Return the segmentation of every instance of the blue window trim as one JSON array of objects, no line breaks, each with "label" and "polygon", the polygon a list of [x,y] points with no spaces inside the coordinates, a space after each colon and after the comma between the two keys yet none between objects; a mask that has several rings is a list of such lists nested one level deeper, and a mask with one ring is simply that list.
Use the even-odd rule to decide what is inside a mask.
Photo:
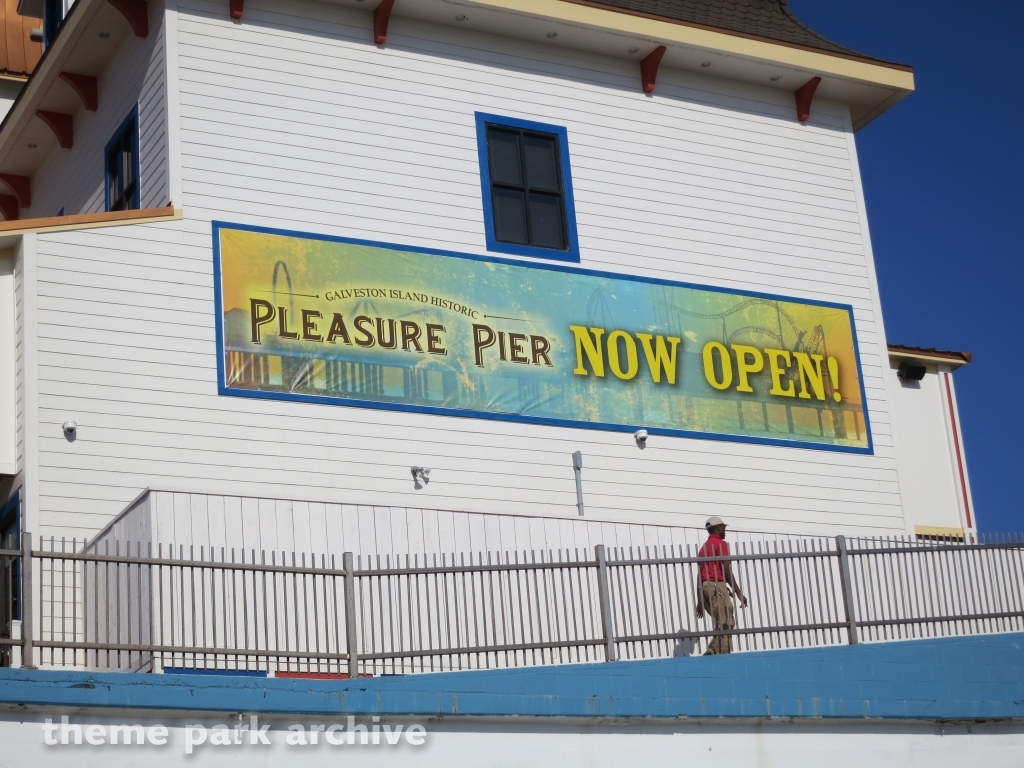
[{"label": "blue window trim", "polygon": [[44,0],[43,29],[44,34],[43,45],[44,50],[50,47],[55,39],[63,23],[64,17],[64,9],[62,0]]},{"label": "blue window trim", "polygon": [[110,152],[113,147],[120,139],[130,124],[134,121],[133,152],[133,163],[137,180],[135,192],[133,198],[133,209],[141,209],[141,203],[140,139],[139,111],[138,104],[135,104],[129,114],[122,122],[106,145],[104,151],[103,165],[104,169],[104,210],[110,212],[110,189],[109,185],[110,177]]},{"label": "blue window trim", "polygon": [[[20,549],[22,545],[21,534],[22,523],[21,518],[20,488],[0,507],[0,531],[14,525],[16,539],[14,543],[15,548]],[[12,620],[22,620],[21,589],[21,566],[20,561],[15,565],[13,577],[14,581],[13,585],[14,601],[12,608]]]},{"label": "blue window trim", "polygon": [[[476,111],[475,116],[485,229],[486,245],[488,251],[538,258],[580,263],[580,259],[571,172],[567,131],[564,127],[528,121]],[[486,124],[498,125],[557,135],[559,143],[559,159],[562,181],[568,242],[569,248],[563,251],[553,249],[499,242],[495,239],[486,131]]]},{"label": "blue window trim", "polygon": [[21,528],[20,523],[20,490],[17,490],[0,508],[0,530],[5,529],[13,523],[18,531],[19,546],[20,548],[20,532]]}]

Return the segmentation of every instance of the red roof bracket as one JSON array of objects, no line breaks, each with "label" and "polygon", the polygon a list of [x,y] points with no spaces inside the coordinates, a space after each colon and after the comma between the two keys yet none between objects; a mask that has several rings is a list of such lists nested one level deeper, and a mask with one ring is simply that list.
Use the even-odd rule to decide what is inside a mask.
[{"label": "red roof bracket", "polygon": [[130,25],[136,37],[146,38],[148,35],[148,6],[146,0],[108,0],[109,3],[123,15]]},{"label": "red roof bracket", "polygon": [[662,58],[667,50],[665,46],[658,46],[640,62],[641,78],[642,88],[644,93],[652,93],[655,89],[657,74]]},{"label": "red roof bracket", "polygon": [[49,126],[56,136],[61,147],[69,149],[73,147],[73,120],[71,115],[67,114],[41,110],[36,110],[36,116]]},{"label": "red roof bracket", "polygon": [[6,221],[13,221],[18,220],[18,200],[12,195],[0,195],[0,212]]},{"label": "red roof bracket", "polygon": [[11,174],[0,174],[0,180],[6,184],[14,195],[20,208],[27,208],[31,207],[31,181],[30,177]]},{"label": "red roof bracket", "polygon": [[796,106],[798,121],[805,122],[809,119],[811,106],[816,90],[821,81],[821,77],[814,77],[795,91]]},{"label": "red roof bracket", "polygon": [[244,0],[229,0],[229,5],[230,17],[237,20],[242,18],[244,9]]},{"label": "red roof bracket", "polygon": [[374,43],[381,46],[386,40],[390,16],[395,0],[384,0],[373,10],[374,28]]},{"label": "red roof bracket", "polygon": [[69,85],[77,94],[81,99],[86,110],[91,111],[96,111],[98,107],[98,86],[96,77],[68,72],[60,72],[60,79]]}]

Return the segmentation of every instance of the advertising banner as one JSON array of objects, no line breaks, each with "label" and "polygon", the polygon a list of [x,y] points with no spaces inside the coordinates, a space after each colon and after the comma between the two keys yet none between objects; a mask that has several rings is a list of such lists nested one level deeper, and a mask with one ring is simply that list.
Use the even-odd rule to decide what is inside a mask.
[{"label": "advertising banner", "polygon": [[851,307],[551,265],[214,223],[220,393],[625,431],[646,428],[650,433],[774,443],[870,453],[872,449]]}]

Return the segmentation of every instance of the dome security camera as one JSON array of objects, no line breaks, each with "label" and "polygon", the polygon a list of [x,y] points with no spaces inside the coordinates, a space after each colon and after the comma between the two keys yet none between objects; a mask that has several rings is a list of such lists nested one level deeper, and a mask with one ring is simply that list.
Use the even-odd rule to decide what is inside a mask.
[{"label": "dome security camera", "polygon": [[645,445],[648,438],[648,433],[646,429],[640,429],[634,433],[634,437],[638,444],[642,446]]},{"label": "dome security camera", "polygon": [[63,423],[62,428],[65,437],[70,438],[74,438],[76,435],[78,426],[76,420],[68,420]]}]

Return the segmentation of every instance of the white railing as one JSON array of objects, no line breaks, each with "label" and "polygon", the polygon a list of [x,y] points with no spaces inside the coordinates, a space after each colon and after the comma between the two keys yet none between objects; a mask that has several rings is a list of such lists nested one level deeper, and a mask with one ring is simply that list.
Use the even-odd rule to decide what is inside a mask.
[{"label": "white railing", "polygon": [[[21,630],[0,638],[3,663],[116,670],[218,669],[282,675],[343,676],[663,657],[703,652],[714,637],[730,635],[734,651],[787,648],[1024,630],[1024,540],[1019,536],[994,537],[979,544],[882,539],[817,539],[735,544],[729,558],[698,558],[691,547],[504,553],[357,558],[346,552],[339,563],[329,556],[159,547],[103,542],[103,553],[78,541],[47,540],[35,551],[24,533],[21,550],[0,550],[7,588],[5,613]],[[735,628],[716,628],[694,614],[701,562],[728,560],[750,603],[737,608]]]}]

